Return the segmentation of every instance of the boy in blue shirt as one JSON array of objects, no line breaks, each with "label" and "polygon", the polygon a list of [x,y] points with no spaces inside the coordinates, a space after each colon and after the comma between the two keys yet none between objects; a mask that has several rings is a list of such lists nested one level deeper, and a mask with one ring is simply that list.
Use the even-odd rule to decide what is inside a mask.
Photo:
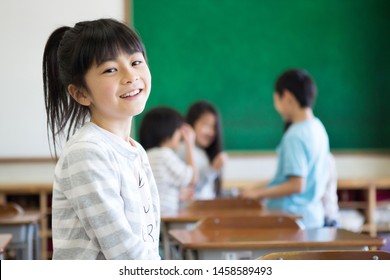
[{"label": "boy in blue shirt", "polygon": [[324,194],[329,177],[329,143],[328,136],[324,127],[320,120],[314,116],[312,108],[317,92],[315,83],[306,71],[298,69],[293,69],[285,72],[279,77],[275,85],[274,104],[276,110],[286,122],[291,123],[284,135],[277,150],[278,156],[278,164],[275,176],[271,182],[266,185],[253,188],[246,189],[241,192],[241,197],[260,199],[265,199],[267,209],[278,209],[304,217],[301,221],[305,228],[313,228],[322,227],[324,222],[324,208],[321,200]]}]

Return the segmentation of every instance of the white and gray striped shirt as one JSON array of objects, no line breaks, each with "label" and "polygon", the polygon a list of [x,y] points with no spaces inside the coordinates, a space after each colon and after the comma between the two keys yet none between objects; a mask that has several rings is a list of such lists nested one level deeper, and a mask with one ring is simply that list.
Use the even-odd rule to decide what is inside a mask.
[{"label": "white and gray striped shirt", "polygon": [[117,136],[91,123],[87,123],[68,141],[56,166],[53,190],[52,215],[53,247],[53,259],[160,259],[158,252],[160,225],[160,210],[158,193],[154,178],[144,149],[136,142],[134,147]]},{"label": "white and gray striped shirt", "polygon": [[188,187],[193,175],[193,169],[182,160],[178,156],[171,148],[165,147],[157,147],[146,150],[159,192],[160,200],[161,212],[174,212],[179,209],[180,201],[180,190],[185,187]]}]

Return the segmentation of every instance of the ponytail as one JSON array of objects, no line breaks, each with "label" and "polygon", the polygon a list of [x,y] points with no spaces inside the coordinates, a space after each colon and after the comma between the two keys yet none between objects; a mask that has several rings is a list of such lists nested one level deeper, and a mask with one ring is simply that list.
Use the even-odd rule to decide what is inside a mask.
[{"label": "ponytail", "polygon": [[[85,107],[77,103],[70,95],[67,90],[67,86],[72,83],[78,86],[84,86],[84,81],[76,82],[77,78],[73,77],[74,72],[72,70],[73,65],[71,59],[73,55],[72,49],[73,40],[69,40],[70,29],[75,33],[74,28],[68,27],[60,27],[51,34],[45,46],[43,57],[43,79],[45,106],[47,117],[47,128],[51,133],[50,137],[48,132],[49,146],[52,140],[54,153],[57,158],[57,146],[56,141],[58,136],[65,136],[67,141],[78,127],[85,122],[86,117],[89,113],[88,107]],[[66,128],[66,134],[62,135]],[[67,35],[66,41],[62,42]]]},{"label": "ponytail", "polygon": [[57,134],[63,129],[65,120],[62,117],[62,112],[67,110],[68,106],[68,100],[69,98],[66,91],[66,86],[60,80],[58,57],[57,53],[61,41],[66,31],[70,30],[70,27],[61,27],[54,31],[49,38],[44,49],[43,60],[43,78],[44,92],[45,106],[47,117],[47,126],[51,133],[51,140],[52,138],[55,154],[56,152],[56,143],[55,139]]}]

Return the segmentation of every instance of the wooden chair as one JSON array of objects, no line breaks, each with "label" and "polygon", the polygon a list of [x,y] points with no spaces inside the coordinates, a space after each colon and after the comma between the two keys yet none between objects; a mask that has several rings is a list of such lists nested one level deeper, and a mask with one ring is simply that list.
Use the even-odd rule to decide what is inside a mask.
[{"label": "wooden chair", "polygon": [[262,260],[390,260],[390,252],[383,251],[377,250],[368,251],[358,250],[335,250],[329,251],[325,250],[323,251],[302,251],[280,252],[276,252],[265,255],[257,259]]},{"label": "wooden chair", "polygon": [[254,228],[252,229],[271,228],[281,228],[300,229],[300,226],[294,218],[286,216],[247,216],[243,217],[239,216],[232,217],[212,217],[206,218],[200,221],[197,225],[198,229],[221,229],[238,228],[247,229]]},{"label": "wooden chair", "polygon": [[187,208],[194,209],[204,210],[217,209],[261,209],[262,207],[259,201],[257,200],[246,199],[240,198],[216,198],[218,199],[210,200],[196,200],[190,203],[189,207]]}]

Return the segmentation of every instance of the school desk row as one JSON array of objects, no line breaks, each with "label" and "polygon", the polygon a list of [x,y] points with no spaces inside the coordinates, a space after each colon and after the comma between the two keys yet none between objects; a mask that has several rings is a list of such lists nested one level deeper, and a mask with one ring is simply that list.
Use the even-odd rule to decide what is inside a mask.
[{"label": "school desk row", "polygon": [[[49,222],[53,175],[55,163],[49,160],[41,160],[37,161],[27,160],[0,160],[0,203],[5,203],[11,195],[21,196],[28,195],[37,196],[37,205],[32,207],[41,213],[40,224],[41,250],[41,259],[51,258],[48,246],[51,233]],[[356,154],[335,154],[336,164],[339,177],[339,189],[361,189],[368,193],[365,207],[367,219],[367,228],[372,236],[376,236],[376,226],[374,222],[374,212],[377,207],[376,195],[377,189],[390,189],[390,176],[388,166],[390,166],[390,154],[381,154],[360,153]],[[256,181],[269,179],[273,174],[276,164],[276,157],[274,153],[229,153],[229,158],[223,172],[224,177],[223,182],[224,188],[228,190],[232,188],[250,186]]]},{"label": "school desk row", "polygon": [[[379,208],[388,208],[390,205],[390,200],[377,202],[377,194],[382,191],[386,191],[390,195],[390,153],[371,153],[367,152],[347,153],[334,153],[338,179],[338,191],[345,192],[363,192],[363,196],[359,197],[359,201],[339,201],[340,208],[354,208],[365,211],[365,220],[364,231],[369,232],[371,236],[376,236],[378,231],[390,231],[390,226],[387,224],[378,226],[375,222],[375,210]],[[275,153],[241,153],[229,153],[229,159],[223,171],[223,186],[225,190],[248,187],[253,186],[255,182],[269,180],[273,175],[276,169],[277,159]]]},{"label": "school desk row", "polygon": [[364,250],[370,248],[375,248],[383,246],[385,241],[381,238],[371,237],[366,234],[357,233],[346,230],[334,228],[302,229],[296,220],[301,217],[278,211],[271,211],[263,208],[254,201],[239,199],[228,199],[224,198],[211,201],[195,201],[187,208],[174,213],[162,213],[162,236],[164,247],[164,259],[201,259],[206,260],[231,259],[256,259],[267,254],[274,252],[309,250]]},{"label": "school desk row", "polygon": [[0,235],[9,235],[11,238],[3,249],[7,248],[11,250],[15,253],[13,257],[18,260],[26,260],[39,259],[41,258],[39,228],[39,222],[42,216],[38,211],[23,211],[16,213],[8,214],[4,208],[10,207],[11,203],[6,205],[0,205]]},{"label": "school desk row", "polygon": [[[50,258],[50,254],[48,250],[48,246],[51,236],[51,232],[49,224],[49,216],[51,212],[49,205],[51,197],[55,162],[48,160],[27,160],[13,161],[5,160],[0,162],[0,204],[4,204],[8,201],[10,196],[19,196],[23,199],[20,204],[27,210],[38,211],[40,215],[39,220],[40,247],[41,259],[46,259]],[[37,198],[37,205],[31,205],[30,202],[35,200],[31,198]],[[24,200],[24,196],[29,196],[28,201]]]}]

